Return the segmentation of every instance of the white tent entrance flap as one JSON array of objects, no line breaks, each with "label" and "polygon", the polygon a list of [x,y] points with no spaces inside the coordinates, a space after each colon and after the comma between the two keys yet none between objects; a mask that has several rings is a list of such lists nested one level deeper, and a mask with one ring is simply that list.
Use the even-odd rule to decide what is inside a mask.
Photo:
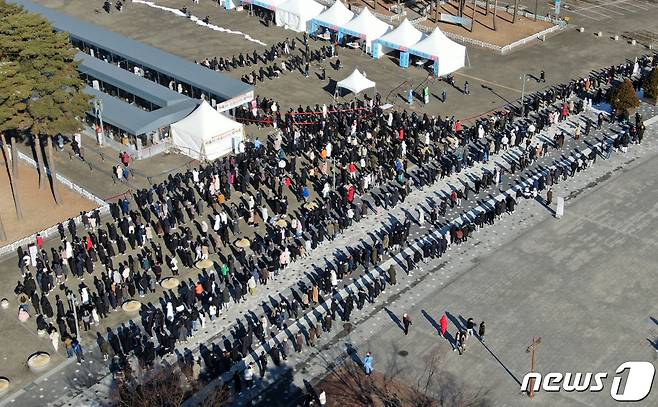
[{"label": "white tent entrance flap", "polygon": [[276,25],[285,27],[298,32],[306,32],[310,30],[311,26],[311,20],[322,12],[326,8],[313,0],[290,0],[277,6],[275,14]]},{"label": "white tent entrance flap", "polygon": [[390,25],[381,20],[376,17],[365,7],[360,14],[350,21],[339,28],[340,33],[355,37],[365,41],[366,48],[366,52],[371,53],[371,43],[385,34],[392,29]]},{"label": "white tent entrance flap", "polygon": [[434,72],[435,76],[443,76],[451,73],[465,66],[466,54],[466,47],[453,41],[446,36],[439,28],[435,28],[435,30],[426,38],[410,48],[409,52],[420,57],[434,61]]},{"label": "white tent entrance flap", "polygon": [[179,149],[182,153],[198,160],[213,160],[235,151],[240,143],[244,140],[244,129],[243,125],[228,118],[211,107],[207,102],[203,101],[192,113],[180,121],[171,125],[172,142],[174,147]]},{"label": "white tent entrance flap", "polygon": [[315,24],[311,32],[315,32],[318,26],[321,26],[329,28],[334,31],[338,31],[339,27],[349,22],[354,17],[354,13],[347,8],[340,0],[337,0],[331,7],[316,17],[313,21]]},{"label": "white tent entrance flap", "polygon": [[373,51],[373,57],[379,59],[384,54],[390,52],[390,50],[400,50],[400,66],[405,68],[409,66],[409,56],[408,49],[417,44],[417,43],[425,38],[425,34],[414,27],[408,19],[405,19],[401,24],[392,31],[383,36],[374,42]]},{"label": "white tent entrance flap", "polygon": [[362,73],[355,69],[348,77],[341,81],[337,82],[336,87],[336,92],[337,94],[339,89],[346,89],[356,94],[357,94],[367,89],[376,87],[376,83],[366,78]]}]

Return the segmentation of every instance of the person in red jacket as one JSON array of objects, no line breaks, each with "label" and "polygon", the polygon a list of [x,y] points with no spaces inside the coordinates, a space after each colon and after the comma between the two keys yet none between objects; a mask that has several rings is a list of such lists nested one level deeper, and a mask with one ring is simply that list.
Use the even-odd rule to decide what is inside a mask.
[{"label": "person in red jacket", "polygon": [[36,243],[39,250],[41,250],[43,247],[44,239],[42,235],[38,234],[36,236]]},{"label": "person in red jacket", "polygon": [[349,203],[353,202],[356,190],[354,186],[352,185],[351,185],[348,191],[347,199]]},{"label": "person in red jacket", "polygon": [[445,337],[447,330],[448,326],[448,322],[447,318],[445,314],[443,314],[440,319],[439,324],[440,322],[440,332],[441,336]]}]

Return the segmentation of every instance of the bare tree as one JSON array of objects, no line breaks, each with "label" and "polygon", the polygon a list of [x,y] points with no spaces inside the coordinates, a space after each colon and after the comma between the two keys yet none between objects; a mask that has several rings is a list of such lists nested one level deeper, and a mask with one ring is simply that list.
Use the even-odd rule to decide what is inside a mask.
[{"label": "bare tree", "polygon": [[437,383],[437,374],[439,369],[441,357],[438,352],[431,352],[431,358],[426,360],[423,373],[419,375],[413,387],[413,391],[410,395],[408,402],[415,407],[433,407],[437,404],[437,400],[430,395],[432,388],[436,388]]},{"label": "bare tree", "polygon": [[337,367],[329,361],[325,364],[330,371],[329,377],[343,388],[353,390],[343,392],[334,395],[336,401],[340,401],[344,405],[372,405],[375,398],[374,382],[367,376],[364,373],[361,365],[350,359],[345,362],[343,366]]},{"label": "bare tree", "polygon": [[[157,365],[151,369],[134,372],[128,363],[121,376],[125,380],[119,380],[111,395],[114,407],[180,407],[188,398],[202,387],[202,383],[198,382],[187,372],[182,371],[178,365]],[[229,405],[231,397],[230,389],[226,386],[221,386],[208,393],[203,403],[204,406],[223,407]]]},{"label": "bare tree", "polygon": [[470,31],[473,32],[474,30],[475,25],[476,21],[476,13],[477,5],[476,0],[473,0],[473,6],[471,22],[471,27]]},{"label": "bare tree", "polygon": [[493,15],[493,30],[496,31],[496,26],[497,12],[498,0],[495,0]]},{"label": "bare tree", "polygon": [[519,0],[515,0],[514,11],[512,22],[513,23],[515,23],[517,15],[518,10]]},{"label": "bare tree", "polygon": [[442,353],[437,348],[430,351],[423,370],[416,378],[409,377],[405,368],[399,365],[397,348],[394,344],[390,354],[394,356],[386,363],[384,369],[379,369],[370,376],[365,375],[361,364],[351,355],[342,354],[332,359],[323,354],[319,355],[327,370],[328,374],[320,385],[336,405],[365,406],[380,405],[392,407],[399,406],[422,407],[487,407],[489,403],[484,392],[471,390],[457,381],[454,376],[441,370]]},{"label": "bare tree", "polygon": [[180,407],[184,402],[186,394],[184,375],[179,372],[177,373],[163,369],[159,369],[151,373],[147,373],[141,377],[135,377],[131,380],[127,380],[117,385],[112,396],[115,406],[120,407],[156,407],[160,406],[173,407]]}]

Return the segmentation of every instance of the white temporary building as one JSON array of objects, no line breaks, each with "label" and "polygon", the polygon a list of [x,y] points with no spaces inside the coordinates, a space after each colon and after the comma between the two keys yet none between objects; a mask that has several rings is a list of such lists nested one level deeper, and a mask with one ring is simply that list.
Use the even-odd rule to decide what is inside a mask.
[{"label": "white temporary building", "polygon": [[466,56],[466,47],[451,40],[437,27],[429,36],[409,49],[410,53],[417,55],[423,58],[434,60],[438,67],[435,71],[435,75],[440,76],[446,75],[455,71],[465,66]]},{"label": "white temporary building", "polygon": [[377,42],[381,42],[384,47],[396,49],[406,49],[411,47],[420,41],[425,38],[425,34],[415,28],[406,17],[405,20],[396,28],[377,40]]},{"label": "white temporary building", "polygon": [[171,125],[172,145],[180,149],[182,153],[196,159],[214,160],[235,150],[240,142],[244,140],[244,129],[243,125],[228,118],[210,106],[207,102],[203,101],[195,110],[186,117],[178,122]]},{"label": "white temporary building", "polygon": [[372,41],[376,40],[391,30],[391,26],[385,22],[376,17],[369,11],[368,7],[364,7],[360,14],[347,23],[341,26],[339,30],[340,32],[366,40],[366,52],[370,51]]},{"label": "white temporary building", "polygon": [[275,16],[276,25],[285,27],[298,32],[306,32],[310,30],[310,21],[324,11],[326,7],[312,0],[289,0],[276,7]]},{"label": "white temporary building", "polygon": [[354,13],[350,10],[339,0],[337,0],[332,6],[325,11],[318,15],[314,20],[318,22],[319,25],[336,29],[341,26],[347,23],[354,18]]},{"label": "white temporary building", "polygon": [[337,82],[336,88],[342,88],[347,89],[354,93],[359,93],[364,90],[369,88],[373,88],[377,85],[375,82],[368,79],[356,68],[348,77],[341,81]]}]

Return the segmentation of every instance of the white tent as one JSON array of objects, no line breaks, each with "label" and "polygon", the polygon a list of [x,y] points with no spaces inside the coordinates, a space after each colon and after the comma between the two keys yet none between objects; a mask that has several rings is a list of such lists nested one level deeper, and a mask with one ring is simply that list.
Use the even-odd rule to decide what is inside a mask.
[{"label": "white tent", "polygon": [[427,38],[410,48],[410,52],[425,58],[438,61],[438,76],[446,75],[455,71],[465,66],[466,51],[466,47],[451,40],[437,27]]},{"label": "white tent", "polygon": [[405,48],[409,48],[416,44],[423,39],[424,39],[425,35],[411,24],[407,18],[400,24],[400,25],[390,32],[378,39],[378,41],[386,42],[385,46],[389,47],[394,46],[395,49]]},{"label": "white tent", "polygon": [[341,81],[337,82],[336,88],[342,88],[347,89],[357,94],[364,90],[369,88],[373,88],[376,86],[375,82],[368,79],[360,72],[356,68],[351,75]]},{"label": "white tent", "polygon": [[276,26],[284,26],[292,30],[299,32],[307,32],[310,28],[310,21],[324,10],[326,7],[312,0],[290,0],[277,6],[275,13]]},{"label": "white tent", "polygon": [[272,10],[275,10],[278,6],[286,1],[287,0],[240,0],[244,3],[251,4]]},{"label": "white tent", "polygon": [[391,26],[373,15],[369,10],[368,7],[364,7],[360,14],[350,21],[340,27],[340,31],[366,40],[366,51],[370,50],[371,43],[385,34],[391,29]]},{"label": "white tent", "polygon": [[316,17],[315,20],[319,22],[322,25],[328,27],[339,27],[345,24],[354,18],[354,13],[350,10],[339,0],[337,0],[331,7]]},{"label": "white tent", "polygon": [[180,149],[182,153],[196,159],[214,160],[235,150],[238,145],[244,138],[244,129],[243,125],[228,118],[211,107],[207,102],[203,101],[191,114],[178,122],[171,125],[172,142],[174,146]]}]

